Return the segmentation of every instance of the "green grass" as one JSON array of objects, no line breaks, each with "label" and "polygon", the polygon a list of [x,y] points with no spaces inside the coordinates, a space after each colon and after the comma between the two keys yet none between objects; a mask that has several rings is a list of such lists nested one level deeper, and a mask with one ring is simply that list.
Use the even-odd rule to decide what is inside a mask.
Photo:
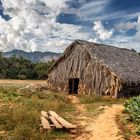
[{"label": "green grass", "polygon": [[53,131],[49,133],[46,132],[42,133],[40,131],[40,126],[39,128],[40,120],[40,111],[42,110],[47,111],[52,110],[57,112],[57,113],[65,115],[65,112],[74,112],[75,110],[74,106],[70,103],[68,99],[64,94],[58,93],[51,93],[53,94],[40,92],[40,93],[36,92],[30,93],[21,93],[23,94],[16,92],[17,88],[13,87],[15,88],[10,87],[10,88],[1,87],[0,90],[0,102],[2,105],[2,107],[0,111],[0,131],[4,131],[6,133],[3,135],[1,135],[0,139],[4,139],[17,140],[15,139],[22,140],[43,140],[50,139],[48,140],[60,138],[68,137],[66,136],[69,134],[63,131]]},{"label": "green grass", "polygon": [[84,105],[86,109],[86,114],[84,114],[88,117],[95,118],[100,114],[104,112],[104,106],[110,106],[114,104],[123,104],[125,99],[116,99],[106,98],[99,96],[93,96],[86,95],[82,96],[79,96],[80,101],[83,105],[84,103]]},{"label": "green grass", "polygon": [[84,104],[100,103],[103,105],[109,105],[116,104],[120,104],[124,103],[125,99],[120,99],[106,98],[99,96],[94,96],[87,95],[83,96],[79,96],[80,98],[80,102]]},{"label": "green grass", "polygon": [[114,104],[122,104],[124,103],[124,99],[116,99],[106,98],[98,96],[92,96],[87,95],[83,96],[80,96],[80,101],[83,105],[84,103],[90,116],[96,116],[103,112],[104,109],[99,107],[102,106],[110,106]]}]

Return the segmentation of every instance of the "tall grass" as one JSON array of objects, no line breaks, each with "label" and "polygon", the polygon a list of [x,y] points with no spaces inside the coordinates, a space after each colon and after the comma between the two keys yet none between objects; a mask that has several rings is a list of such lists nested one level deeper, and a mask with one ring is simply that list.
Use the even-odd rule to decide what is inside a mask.
[{"label": "tall grass", "polygon": [[40,124],[40,111],[42,110],[46,111],[53,110],[61,114],[62,112],[63,114],[64,110],[70,111],[74,111],[74,107],[73,106],[65,95],[60,93],[59,94],[53,93],[52,94],[48,93],[30,93],[30,97],[29,95],[28,97],[26,93],[21,94],[17,93],[15,89],[0,89],[0,99],[1,99],[3,103],[3,107],[0,111],[0,131],[5,131],[7,135],[2,136],[3,139],[22,140],[40,140],[53,139],[53,137],[58,137],[59,133],[52,133],[54,134],[46,133],[41,133],[39,124]]}]

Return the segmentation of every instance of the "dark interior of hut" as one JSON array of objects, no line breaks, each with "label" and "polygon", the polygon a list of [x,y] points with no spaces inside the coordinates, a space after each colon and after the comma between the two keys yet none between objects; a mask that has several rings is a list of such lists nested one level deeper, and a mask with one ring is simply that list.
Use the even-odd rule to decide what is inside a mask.
[{"label": "dark interior of hut", "polygon": [[136,96],[139,96],[140,94],[140,84],[131,83],[131,85],[124,85],[123,90],[118,94],[118,98],[125,97],[123,98],[128,98]]},{"label": "dark interior of hut", "polygon": [[69,94],[78,94],[78,90],[79,82],[79,78],[72,78],[70,79],[69,80]]}]

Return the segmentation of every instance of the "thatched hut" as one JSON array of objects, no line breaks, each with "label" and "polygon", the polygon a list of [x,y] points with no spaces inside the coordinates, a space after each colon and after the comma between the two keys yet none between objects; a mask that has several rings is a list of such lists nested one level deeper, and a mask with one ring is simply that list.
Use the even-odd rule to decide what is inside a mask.
[{"label": "thatched hut", "polygon": [[98,44],[80,40],[77,40],[69,46],[55,64],[51,67],[49,74],[48,82],[52,88],[66,92],[70,94],[74,93],[77,94],[96,94],[102,96],[108,96],[116,98],[119,97],[125,97],[136,96],[140,94],[140,56],[135,52],[131,50],[114,47],[101,44]]}]

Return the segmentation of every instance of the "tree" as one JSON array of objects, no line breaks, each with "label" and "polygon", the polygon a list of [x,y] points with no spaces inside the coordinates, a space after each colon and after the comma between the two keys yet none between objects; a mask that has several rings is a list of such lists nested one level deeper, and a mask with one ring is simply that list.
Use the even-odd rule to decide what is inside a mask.
[{"label": "tree", "polygon": [[37,72],[38,78],[39,79],[47,79],[48,77],[48,72],[49,68],[53,65],[55,61],[53,60],[51,61],[50,61],[47,63],[37,63],[35,67],[35,71]]},{"label": "tree", "polygon": [[0,52],[0,60],[2,57],[2,52]]},{"label": "tree", "polygon": [[14,57],[8,58],[0,57],[0,78],[17,79],[47,79],[48,75],[48,71],[50,67],[51,67],[54,62],[54,60],[52,61],[47,62],[49,63],[33,63],[29,60],[25,59],[22,57],[18,57],[12,56]]}]

